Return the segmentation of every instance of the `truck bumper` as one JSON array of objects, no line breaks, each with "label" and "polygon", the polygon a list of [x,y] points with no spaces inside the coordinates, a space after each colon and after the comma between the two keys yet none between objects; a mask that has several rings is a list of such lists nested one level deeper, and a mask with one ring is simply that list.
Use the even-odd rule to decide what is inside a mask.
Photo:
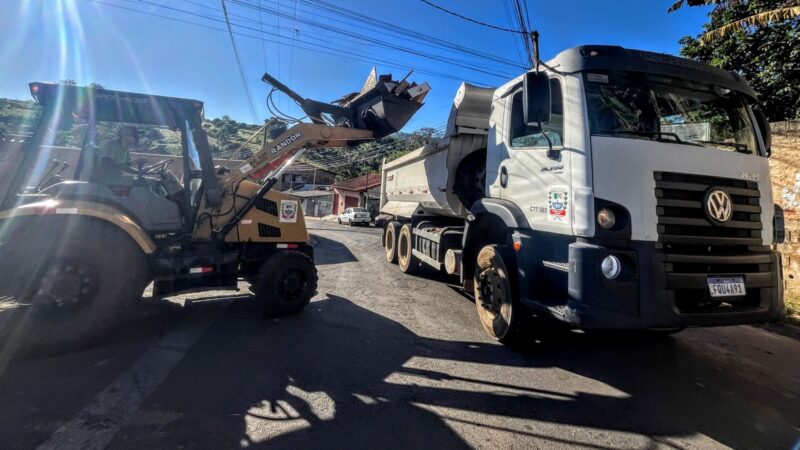
[{"label": "truck bumper", "polygon": [[[569,324],[582,328],[615,329],[656,329],[765,323],[778,320],[784,313],[781,254],[766,247],[734,254],[722,253],[687,254],[673,253],[658,248],[657,242],[629,241],[622,246],[607,247],[588,240],[568,243],[568,263],[559,265],[558,269],[543,264],[541,252],[545,241],[518,232],[515,237],[522,240],[522,250],[516,254],[520,294],[522,302]],[[744,279],[746,296],[711,298],[707,282],[708,277],[740,276]],[[617,256],[622,263],[623,272],[616,280],[609,280],[601,273],[601,262],[609,255]],[[550,286],[559,286],[555,291]]]},{"label": "truck bumper", "polygon": [[[584,328],[648,329],[751,324],[778,320],[784,312],[781,254],[768,249],[732,255],[667,253],[652,242],[633,242],[625,249],[610,249],[584,242],[575,242],[569,248],[568,300],[563,315],[563,321]],[[706,279],[715,276],[740,276],[744,279],[746,295],[742,296],[711,298]],[[609,255],[616,255],[623,262],[623,273],[615,280],[607,280],[600,270],[601,262]]]}]

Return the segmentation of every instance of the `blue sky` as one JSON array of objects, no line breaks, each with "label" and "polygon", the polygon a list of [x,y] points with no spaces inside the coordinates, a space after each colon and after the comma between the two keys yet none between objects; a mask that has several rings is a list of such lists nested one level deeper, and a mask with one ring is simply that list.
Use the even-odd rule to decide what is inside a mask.
[{"label": "blue sky", "polygon": [[[251,113],[225,26],[219,0],[0,0],[4,6],[0,21],[0,97],[28,99],[27,82],[74,79],[80,84],[99,83],[108,88],[191,98],[205,101],[207,118],[227,115],[244,122],[260,122],[268,116],[264,99],[269,88],[259,80],[265,69],[307,97],[328,101],[359,88],[371,67],[376,64],[379,72],[402,77],[411,66],[418,70],[410,79],[429,82],[433,89],[424,106],[405,130],[445,124],[452,99],[461,79],[494,86],[522,70],[472,55],[457,53],[382,31],[314,7],[315,0],[226,0],[236,33],[236,38],[258,112],[254,118]],[[527,0],[533,26],[541,32],[542,59],[548,59],[564,49],[580,44],[610,44],[676,54],[680,37],[700,33],[708,8],[686,8],[670,15],[665,11],[674,0],[565,0],[559,1]],[[521,63],[513,35],[472,24],[434,9],[418,0],[323,0],[328,3],[512,62]],[[503,0],[433,0],[437,4],[488,23],[509,26]],[[358,37],[319,28],[319,23],[393,44],[394,48],[383,47]],[[436,58],[457,60],[457,65],[398,50],[397,45]],[[278,106],[293,114],[299,113],[290,100],[280,97]],[[280,11],[284,17],[257,8],[259,4],[265,10]],[[194,22],[203,26],[179,22],[172,19]],[[272,43],[255,39],[259,34]]]}]

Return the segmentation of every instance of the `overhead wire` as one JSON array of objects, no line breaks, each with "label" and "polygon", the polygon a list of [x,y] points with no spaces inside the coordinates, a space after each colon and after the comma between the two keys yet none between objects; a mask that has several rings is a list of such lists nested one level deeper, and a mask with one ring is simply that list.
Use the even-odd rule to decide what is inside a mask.
[{"label": "overhead wire", "polygon": [[[513,18],[510,4],[510,0],[503,0],[504,7],[506,11],[507,20],[510,26],[513,26]],[[512,39],[518,57],[522,60],[524,65],[525,57],[522,51],[522,47],[520,47],[520,43],[517,36],[514,36]]]},{"label": "overhead wire", "polygon": [[468,17],[464,15],[438,5],[428,0],[419,0],[434,8],[469,22],[500,31],[518,34],[523,36],[523,43],[532,65],[534,58],[532,45],[527,38],[531,35],[526,24],[530,19],[526,20],[527,14],[527,3],[524,9],[518,0],[514,1],[515,18],[518,23],[516,28],[509,28],[503,27]]},{"label": "overhead wire", "polygon": [[295,39],[298,32],[297,25],[298,4],[298,0],[295,0],[294,18],[293,22],[292,31],[292,37],[290,51],[289,75],[288,80],[291,84],[293,75],[294,53],[294,49]]},{"label": "overhead wire", "polygon": [[[300,42],[309,46],[296,45],[296,48],[316,53],[330,55],[373,64],[377,62],[387,66],[407,70],[412,69],[417,72],[444,79],[448,79],[456,81],[465,81],[482,86],[491,86],[484,82],[437,71],[416,66],[403,61],[391,60],[346,50],[339,48],[298,40]],[[207,24],[137,9],[117,4],[104,0],[85,0],[93,3],[138,13],[176,22],[227,33],[226,29],[215,27]],[[242,32],[234,31],[235,35],[282,45],[289,45],[278,40],[269,39],[262,36],[256,36]],[[199,17],[215,21],[221,20],[200,15]],[[264,31],[264,34],[271,35],[277,34]],[[279,35],[278,39],[285,37]],[[241,28],[242,26],[233,24]],[[254,29],[258,33],[258,29]],[[247,27],[242,28],[251,29]]]},{"label": "overhead wire", "polygon": [[428,46],[435,46],[444,49],[496,62],[513,66],[519,68],[525,68],[514,61],[509,59],[503,58],[493,53],[482,52],[476,49],[448,41],[436,36],[426,34],[372,17],[363,14],[340,6],[331,4],[322,0],[300,0],[301,2],[315,6],[364,25],[368,25],[383,33],[392,33],[398,36],[402,36],[424,44]]},{"label": "overhead wire", "polygon": [[[328,3],[322,0],[296,0],[296,13],[300,2],[316,9],[315,11],[303,9],[303,12],[329,21],[333,21],[350,26],[357,25],[363,29],[365,26],[373,28],[385,35],[389,33],[405,40],[424,44],[429,47],[438,47],[442,49],[507,65],[522,69],[527,67],[509,59],[504,58],[492,53],[484,52],[410,29],[353,11],[346,8]],[[178,0],[206,9],[213,9],[206,5],[192,0]],[[238,15],[229,12],[230,16],[239,18],[246,21],[256,23],[260,22],[242,15]],[[341,18],[322,15],[322,11],[335,15]],[[292,30],[292,28],[280,27],[285,30]],[[263,9],[262,0],[258,0],[260,5]]]},{"label": "overhead wire", "polygon": [[[395,44],[326,25],[323,23],[308,19],[298,19],[300,22],[326,30],[357,38],[359,43],[369,42],[383,47],[437,61],[449,64],[502,79],[506,79],[514,75],[493,70],[486,70],[476,66],[471,62],[456,60],[452,58],[429,54],[418,50],[400,46]],[[228,22],[218,18],[147,0],[122,0],[126,1],[133,1],[185,14],[204,18],[208,20],[226,23]],[[227,0],[227,2],[259,11],[267,12],[280,17],[290,17],[281,11],[264,7],[260,9],[258,5],[241,0]],[[258,29],[244,25],[232,23],[237,27],[252,31],[261,32]],[[264,31],[264,34],[285,38],[282,34]],[[298,39],[298,42],[302,42],[312,45],[322,45],[315,42],[309,42]]]},{"label": "overhead wire", "polygon": [[507,32],[524,34],[524,32],[520,30],[502,27],[468,17],[454,11],[447,9],[436,4],[428,0],[420,0],[424,3],[434,8],[467,21],[486,27],[501,31]]},{"label": "overhead wire", "polygon": [[[457,60],[452,58],[429,53],[416,49],[402,46],[376,38],[371,37],[328,25],[320,22],[305,18],[298,18],[298,22],[304,23],[316,27],[348,36],[357,38],[365,42],[370,43],[394,50],[422,57],[423,58],[445,63],[477,72],[500,78],[508,78],[509,74],[502,74],[495,70],[486,70],[480,67],[476,67],[473,63]],[[230,3],[253,9],[259,9],[258,5],[242,0],[228,0]],[[267,12],[282,16],[289,17],[281,11],[264,7],[263,9]]]},{"label": "overhead wire", "polygon": [[229,20],[225,3],[225,0],[220,0],[228,31],[241,79],[242,84],[245,91],[252,117],[254,122],[258,122],[259,118],[257,113],[254,99],[238,49],[232,27]]}]

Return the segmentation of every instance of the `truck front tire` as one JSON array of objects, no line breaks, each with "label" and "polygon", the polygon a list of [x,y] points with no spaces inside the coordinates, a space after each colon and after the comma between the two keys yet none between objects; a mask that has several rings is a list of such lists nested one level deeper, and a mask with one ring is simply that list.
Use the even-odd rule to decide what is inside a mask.
[{"label": "truck front tire", "polygon": [[506,345],[515,345],[520,343],[527,334],[529,322],[529,315],[527,309],[516,300],[512,278],[513,274],[508,268],[511,261],[507,265],[503,254],[510,255],[509,250],[506,246],[494,245],[486,245],[479,251],[476,261],[473,282],[475,302],[479,319],[486,332],[493,338]]},{"label": "truck front tire", "polygon": [[400,270],[404,273],[410,274],[415,272],[418,268],[420,263],[417,257],[413,255],[413,234],[411,224],[406,223],[401,227],[397,243],[397,257]]}]

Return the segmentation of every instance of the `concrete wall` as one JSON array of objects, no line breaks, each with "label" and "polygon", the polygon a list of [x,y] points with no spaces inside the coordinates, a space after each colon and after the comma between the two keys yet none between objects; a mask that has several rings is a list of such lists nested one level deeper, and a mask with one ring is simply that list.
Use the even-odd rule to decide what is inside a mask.
[{"label": "concrete wall", "polygon": [[785,245],[778,246],[783,254],[784,274],[787,285],[787,297],[794,299],[800,297],[800,122],[781,122],[773,125],[773,138],[772,153],[770,160],[771,177],[773,182],[773,197],[775,202],[784,208],[787,232]]}]

